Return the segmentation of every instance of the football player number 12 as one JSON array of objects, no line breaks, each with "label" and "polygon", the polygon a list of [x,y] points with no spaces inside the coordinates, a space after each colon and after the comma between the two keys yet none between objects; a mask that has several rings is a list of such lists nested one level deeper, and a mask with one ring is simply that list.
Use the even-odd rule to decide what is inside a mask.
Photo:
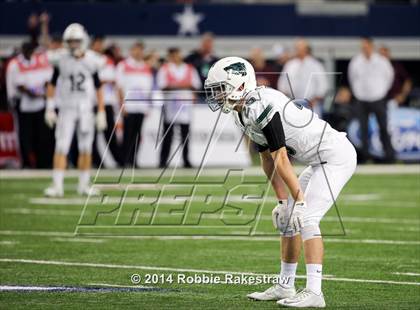
[{"label": "football player number 12", "polygon": [[83,85],[85,80],[85,76],[83,73],[80,73],[76,74],[72,74],[69,76],[71,84],[71,91],[74,92],[84,92],[85,90]]}]

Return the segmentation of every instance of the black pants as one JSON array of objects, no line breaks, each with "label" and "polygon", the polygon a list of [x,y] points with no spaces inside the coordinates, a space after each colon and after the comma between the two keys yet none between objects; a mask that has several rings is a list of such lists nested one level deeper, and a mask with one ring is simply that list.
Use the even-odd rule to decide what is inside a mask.
[{"label": "black pants", "polygon": [[109,149],[111,153],[114,158],[118,163],[122,164],[121,153],[116,137],[116,133],[113,134],[114,129],[115,125],[115,119],[114,110],[113,106],[109,105],[106,105],[105,107],[107,123],[107,128],[104,132],[104,133],[107,143],[109,143]]},{"label": "black pants", "polygon": [[[104,135],[107,145],[109,142],[109,150],[116,162],[120,165],[124,165],[123,159],[121,157],[121,151],[116,138],[116,133],[112,134],[114,130],[115,124],[115,120],[114,109],[112,105],[105,105],[105,110],[107,123],[107,127],[104,131]],[[95,136],[93,154],[94,162],[98,167],[101,162],[102,158],[102,154],[99,154],[97,143],[97,132],[95,132]]]},{"label": "black pants", "polygon": [[141,136],[141,132],[144,115],[143,113],[129,113],[124,116],[124,130],[123,135],[122,158],[124,166],[129,167],[136,165],[136,155],[139,151],[140,140]]},{"label": "black pants", "polygon": [[50,168],[52,165],[52,160],[54,149],[54,140],[53,131],[45,125],[44,116],[44,110],[34,112],[18,112],[19,132],[20,150],[22,162],[24,168]]},{"label": "black pants", "polygon": [[181,144],[185,144],[185,145],[182,151],[184,166],[188,168],[192,166],[191,165],[189,159],[189,143],[188,139],[189,131],[189,124],[173,124],[164,122],[163,127],[163,138],[161,151],[160,156],[160,167],[166,167],[171,148],[173,137],[174,126],[176,125],[180,126],[181,134]]},{"label": "black pants", "polygon": [[367,160],[370,156],[369,155],[369,147],[368,126],[368,122],[370,113],[374,113],[376,117],[379,128],[380,133],[380,137],[382,144],[385,158],[385,161],[392,162],[395,160],[395,153],[391,143],[390,135],[389,135],[387,127],[387,108],[385,100],[373,101],[375,102],[360,101],[358,102],[359,110],[359,117],[361,133],[362,151],[363,160]]}]

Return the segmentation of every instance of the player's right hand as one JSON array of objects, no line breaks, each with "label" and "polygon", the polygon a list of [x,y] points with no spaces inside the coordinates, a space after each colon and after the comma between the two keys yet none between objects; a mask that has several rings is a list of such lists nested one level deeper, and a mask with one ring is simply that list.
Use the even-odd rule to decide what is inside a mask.
[{"label": "player's right hand", "polygon": [[272,213],[272,219],[274,228],[279,229],[280,233],[284,233],[286,229],[287,219],[287,199],[283,200],[280,200],[276,207],[273,208]]},{"label": "player's right hand", "polygon": [[96,126],[98,131],[104,131],[107,127],[107,122],[106,115],[105,111],[98,111],[96,117]]},{"label": "player's right hand", "polygon": [[45,111],[44,118],[45,122],[49,128],[53,128],[57,121],[57,114],[54,109],[48,109],[48,107]]}]

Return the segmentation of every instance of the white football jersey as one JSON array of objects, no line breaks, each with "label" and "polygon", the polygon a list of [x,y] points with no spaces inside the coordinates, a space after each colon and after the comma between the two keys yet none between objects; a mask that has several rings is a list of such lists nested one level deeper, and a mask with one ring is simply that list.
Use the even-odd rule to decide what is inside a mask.
[{"label": "white football jersey", "polygon": [[86,51],[83,57],[79,58],[76,58],[71,55],[68,50],[63,49],[49,54],[49,61],[54,67],[58,69],[59,75],[59,82],[57,88],[57,93],[60,104],[60,107],[81,107],[81,105],[87,108],[92,108],[95,101],[95,88],[93,76],[95,74],[105,65],[106,59],[102,56],[90,50]]},{"label": "white football jersey", "polygon": [[258,87],[257,89],[247,94],[245,98],[245,106],[241,113],[242,123],[238,112],[234,111],[235,122],[245,134],[249,136],[251,140],[263,147],[268,147],[268,142],[262,130],[271,120],[276,113],[279,113],[283,128],[288,153],[297,160],[305,164],[311,165],[319,163],[318,150],[321,152],[327,149],[331,140],[338,135],[345,135],[345,133],[341,133],[332,128],[328,123],[318,118],[317,114],[297,103],[279,91],[270,88],[262,87]]}]

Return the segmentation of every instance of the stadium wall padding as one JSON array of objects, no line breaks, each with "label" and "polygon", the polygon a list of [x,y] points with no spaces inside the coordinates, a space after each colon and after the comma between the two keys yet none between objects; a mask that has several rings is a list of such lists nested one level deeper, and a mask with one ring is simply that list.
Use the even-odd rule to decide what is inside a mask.
[{"label": "stadium wall padding", "polygon": [[[342,36],[377,36],[416,37],[420,36],[420,6],[405,5],[369,5],[366,14],[361,14],[338,16],[328,15],[301,15],[295,5],[241,5],[237,4],[227,5],[196,5],[192,7],[195,14],[202,14],[203,19],[198,23],[200,32],[211,31],[218,35],[231,36]],[[182,13],[185,9],[184,5],[176,4],[97,3],[82,3],[69,1],[60,3],[12,2],[6,2],[0,3],[0,34],[6,34],[17,35],[26,33],[27,17],[33,12],[49,12],[52,18],[51,23],[51,32],[61,32],[69,22],[79,22],[84,24],[92,34],[120,35],[178,35],[178,25],[174,19],[175,13]]]}]

